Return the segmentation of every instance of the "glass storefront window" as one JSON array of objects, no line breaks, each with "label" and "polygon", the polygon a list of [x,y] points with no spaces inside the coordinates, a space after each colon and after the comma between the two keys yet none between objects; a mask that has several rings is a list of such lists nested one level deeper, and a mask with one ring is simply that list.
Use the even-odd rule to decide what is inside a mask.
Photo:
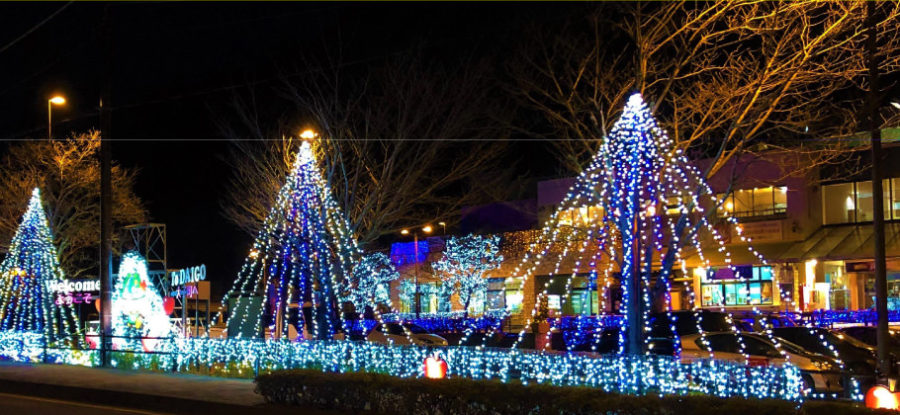
[{"label": "glass storefront window", "polygon": [[505,278],[492,278],[488,280],[486,298],[487,296],[487,310],[501,309],[505,308]]},{"label": "glass storefront window", "polygon": [[[736,266],[738,273],[719,272],[729,268],[715,269],[711,268],[707,270],[707,274],[713,276],[703,280],[701,287],[702,293],[701,300],[701,306],[732,306],[755,305],[769,305],[774,304],[774,288],[773,284],[774,270],[772,266]],[[727,276],[716,279],[717,274]],[[747,275],[742,278],[737,278],[736,275]]]},{"label": "glass storefront window", "polygon": [[869,182],[862,182],[856,183],[856,221],[861,222],[873,221],[873,215],[872,184],[870,180]]},{"label": "glass storefront window", "polygon": [[723,200],[720,210],[736,217],[744,217],[767,216],[781,214],[785,213],[787,209],[787,187],[783,186],[776,187],[771,186],[767,187],[737,190],[730,195],[719,194],[718,198]]},{"label": "glass storefront window", "polygon": [[559,312],[561,309],[561,295],[552,294],[547,295],[548,305],[548,309]]},{"label": "glass storefront window", "polygon": [[760,304],[762,299],[761,284],[759,283],[751,283],[749,287],[749,298],[750,304]]},{"label": "glass storefront window", "polygon": [[787,206],[787,188],[788,187],[784,186],[773,188],[774,208],[776,212],[786,212]]},{"label": "glass storefront window", "polygon": [[760,300],[760,304],[773,304],[773,284],[770,282],[761,282]]},{"label": "glass storefront window", "polygon": [[893,213],[893,218],[900,219],[900,178],[894,178],[890,180],[892,189],[891,196],[891,203],[889,203],[890,208],[888,209]]},{"label": "glass storefront window", "polygon": [[747,190],[738,190],[734,192],[733,204],[734,206],[734,214],[737,216],[747,216],[746,214],[753,211],[753,192],[752,188]]},{"label": "glass storefront window", "polygon": [[825,185],[823,188],[824,224],[850,223],[855,221],[855,211],[856,203],[854,195],[854,187],[853,183],[841,183],[843,184]]},{"label": "glass storefront window", "polygon": [[717,305],[723,305],[723,299],[722,284],[715,284],[713,285],[706,285],[702,286],[702,304],[710,306]]},{"label": "glass storefront window", "polygon": [[574,226],[584,226],[601,221],[603,214],[603,209],[599,206],[580,206],[582,207],[571,208],[559,213],[558,219],[559,225]]},{"label": "glass storefront window", "polygon": [[521,289],[521,285],[522,277],[511,277],[505,279],[505,305],[510,312],[514,314],[521,312],[522,307],[523,293]]},{"label": "glass storefront window", "polygon": [[737,288],[735,284],[725,284],[725,304],[738,304],[737,299]]},{"label": "glass storefront window", "polygon": [[[862,182],[834,184],[823,186],[823,202],[824,224],[832,224],[862,222],[871,222],[874,218],[873,190],[871,181],[860,181]],[[883,179],[883,202],[885,219],[900,219],[900,202],[896,194],[900,185],[900,179]]]},{"label": "glass storefront window", "polygon": [[774,194],[773,187],[766,188],[753,189],[753,211],[757,216],[774,214]]}]

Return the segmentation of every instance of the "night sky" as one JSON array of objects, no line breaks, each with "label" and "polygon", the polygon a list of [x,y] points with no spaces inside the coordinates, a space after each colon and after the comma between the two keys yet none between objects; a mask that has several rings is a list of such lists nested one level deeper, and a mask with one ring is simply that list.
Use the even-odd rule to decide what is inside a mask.
[{"label": "night sky", "polygon": [[[222,193],[230,173],[223,160],[229,146],[216,122],[234,116],[229,104],[235,94],[252,89],[262,99],[278,100],[278,80],[285,75],[302,76],[304,56],[318,56],[340,50],[345,60],[369,66],[422,44],[431,56],[451,62],[475,56],[501,56],[513,48],[527,22],[559,20],[572,14],[580,4],[444,3],[222,3],[116,3],[109,6],[113,32],[112,118],[113,158],[123,165],[140,168],[136,192],[146,203],[153,221],[167,224],[169,268],[178,268],[205,262],[215,293],[222,294],[231,284],[253,240],[220,215]],[[100,29],[105,3],[3,3],[0,7],[0,59],[0,140],[7,142],[46,135],[46,99],[56,91],[65,95],[69,104],[54,110],[54,135],[100,127],[97,108],[103,77]],[[55,13],[44,25],[34,27]],[[273,120],[284,114],[270,114]]]}]

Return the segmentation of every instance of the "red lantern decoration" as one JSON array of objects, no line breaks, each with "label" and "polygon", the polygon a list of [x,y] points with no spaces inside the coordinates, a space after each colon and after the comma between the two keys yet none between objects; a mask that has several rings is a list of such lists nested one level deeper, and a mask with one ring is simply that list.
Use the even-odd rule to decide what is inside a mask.
[{"label": "red lantern decoration", "polygon": [[174,310],[175,301],[173,297],[168,296],[163,298],[163,306],[164,310],[167,315],[171,315]]},{"label": "red lantern decoration", "polygon": [[99,336],[96,334],[89,334],[85,335],[85,340],[89,349],[97,349],[99,345]]},{"label": "red lantern decoration", "polygon": [[876,385],[869,389],[865,396],[865,404],[867,408],[880,409],[878,408],[897,410],[900,406],[900,402],[897,395],[889,390],[887,387],[880,385]]},{"label": "red lantern decoration", "polygon": [[98,313],[100,312],[101,308],[101,299],[99,298],[97,298],[94,302],[95,307]]},{"label": "red lantern decoration", "polygon": [[446,378],[448,367],[447,363],[442,359],[438,356],[431,356],[425,359],[424,366],[423,370],[426,378],[433,379],[442,379]]}]

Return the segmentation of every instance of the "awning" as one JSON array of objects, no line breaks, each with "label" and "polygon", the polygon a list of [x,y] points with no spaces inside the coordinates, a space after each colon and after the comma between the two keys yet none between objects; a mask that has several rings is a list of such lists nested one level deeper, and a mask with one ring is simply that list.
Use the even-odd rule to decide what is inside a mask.
[{"label": "awning", "polygon": [[[874,229],[872,224],[854,225],[829,226],[820,228],[804,241],[793,246],[782,258],[799,261],[815,259],[820,260],[846,260],[869,259],[874,258]],[[900,256],[900,223],[890,222],[885,224],[885,245],[887,257]]]},{"label": "awning", "polygon": [[[753,248],[758,252],[770,263],[801,262],[808,260],[849,260],[872,259],[874,255],[874,233],[872,224],[849,224],[843,225],[821,227],[803,241],[796,241],[754,244]],[[887,258],[900,257],[900,222],[885,223],[885,244]],[[746,245],[730,245],[725,248],[730,254],[732,265],[758,264],[759,260],[750,253]],[[702,256],[714,266],[721,266],[725,264],[725,254],[714,249],[705,249]],[[694,248],[684,256],[688,267],[701,266],[699,256]]]}]

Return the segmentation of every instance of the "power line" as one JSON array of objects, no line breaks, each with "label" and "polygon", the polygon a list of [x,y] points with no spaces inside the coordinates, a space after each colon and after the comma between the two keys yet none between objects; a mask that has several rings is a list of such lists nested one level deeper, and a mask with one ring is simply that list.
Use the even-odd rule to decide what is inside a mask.
[{"label": "power line", "polygon": [[72,0],[61,7],[44,19],[32,27],[24,33],[12,41],[1,48],[0,49],[0,54],[7,50],[32,33],[38,29],[46,23],[64,10],[74,2]]}]

